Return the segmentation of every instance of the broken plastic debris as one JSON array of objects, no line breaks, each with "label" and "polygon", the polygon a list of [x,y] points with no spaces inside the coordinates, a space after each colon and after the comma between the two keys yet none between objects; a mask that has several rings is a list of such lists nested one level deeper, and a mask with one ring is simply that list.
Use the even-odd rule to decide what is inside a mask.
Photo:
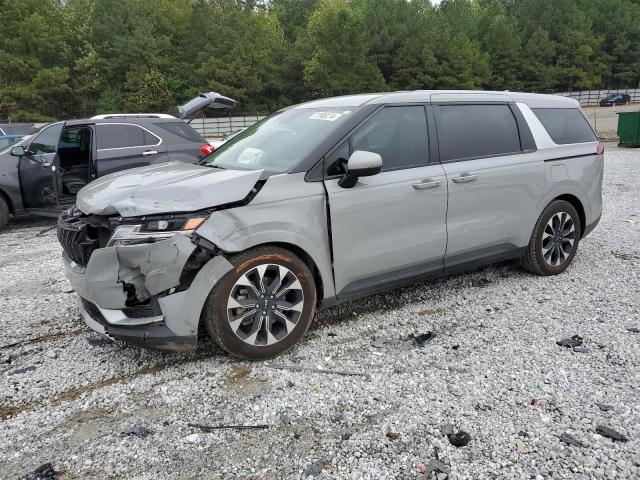
[{"label": "broken plastic debris", "polygon": [[573,348],[582,345],[583,341],[583,337],[582,337],[578,335],[574,335],[571,337],[565,338],[560,340],[556,342],[557,345],[568,348]]},{"label": "broken plastic debris", "polygon": [[52,463],[44,463],[33,471],[24,476],[22,480],[55,480],[59,478],[59,472],[55,470],[55,469]]},{"label": "broken plastic debris", "polygon": [[614,408],[612,405],[602,404],[597,404],[597,405],[601,411],[605,412],[614,410]]},{"label": "broken plastic debris", "polygon": [[570,435],[566,433],[564,433],[560,435],[559,440],[564,443],[574,446],[581,447],[583,446],[582,443],[577,440]]},{"label": "broken plastic debris", "polygon": [[628,442],[628,437],[606,426],[600,425],[596,427],[596,433],[597,433],[603,436],[611,439],[615,441]]},{"label": "broken plastic debris", "polygon": [[435,337],[434,333],[430,331],[429,332],[415,336],[413,338],[413,345],[418,347],[422,347],[429,341]]},{"label": "broken plastic debris", "polygon": [[462,447],[468,444],[470,440],[470,436],[467,432],[463,431],[458,431],[458,432],[448,435],[449,442],[453,445],[457,447]]},{"label": "broken plastic debris", "polygon": [[123,436],[135,436],[141,438],[145,438],[155,432],[152,431],[143,426],[137,425],[123,432],[122,433]]}]

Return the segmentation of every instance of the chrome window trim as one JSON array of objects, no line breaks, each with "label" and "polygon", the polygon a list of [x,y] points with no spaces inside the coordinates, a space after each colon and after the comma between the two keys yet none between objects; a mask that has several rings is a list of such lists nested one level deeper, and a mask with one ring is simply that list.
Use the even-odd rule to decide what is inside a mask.
[{"label": "chrome window trim", "polygon": [[133,126],[142,129],[146,131],[153,136],[158,139],[158,143],[154,144],[142,145],[136,146],[118,147],[100,148],[96,151],[106,151],[126,149],[152,147],[156,147],[162,144],[163,140],[154,133],[148,129],[140,125],[134,123],[122,122],[102,122],[96,124],[96,132],[99,126],[106,125],[124,125]]}]

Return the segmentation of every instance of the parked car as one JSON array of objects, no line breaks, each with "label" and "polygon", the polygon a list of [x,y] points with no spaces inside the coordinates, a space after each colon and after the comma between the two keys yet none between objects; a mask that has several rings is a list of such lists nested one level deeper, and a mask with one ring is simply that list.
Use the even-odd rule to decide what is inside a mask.
[{"label": "parked car", "polygon": [[0,150],[2,150],[9,146],[10,146],[16,143],[25,137],[25,135],[0,135]]},{"label": "parked car", "polygon": [[600,100],[599,105],[602,107],[610,107],[615,105],[617,106],[621,105],[625,105],[631,103],[631,99],[630,95],[622,93],[618,93],[616,94],[612,94],[607,96]]},{"label": "parked car", "polygon": [[[76,195],[80,189],[95,179],[114,172],[136,167],[172,161],[195,163],[211,153],[213,149],[199,133],[181,119],[170,115],[158,114],[110,114],[87,119],[53,123],[43,128],[29,139],[0,154],[0,229],[6,225],[9,214],[17,215],[28,213],[55,218],[66,208],[74,204]],[[186,104],[189,108],[181,107],[180,115],[189,116],[204,108],[227,108],[231,99],[212,92],[200,96]]]},{"label": "parked car", "polygon": [[266,359],[290,349],[307,332],[317,308],[401,285],[502,260],[519,259],[525,269],[540,275],[555,275],[565,271],[574,258],[580,241],[597,226],[602,208],[603,148],[575,100],[557,96],[501,92],[416,91],[339,97],[314,101],[281,110],[247,129],[197,165],[176,162],[107,175],[79,191],[76,205],[59,216],[58,230],[66,271],[77,293],[84,321],[95,331],[139,345],[168,350],[193,349],[201,327],[228,353],[247,359]]},{"label": "parked car", "polygon": [[33,134],[36,130],[32,123],[0,123],[0,135],[17,135],[24,136]]}]

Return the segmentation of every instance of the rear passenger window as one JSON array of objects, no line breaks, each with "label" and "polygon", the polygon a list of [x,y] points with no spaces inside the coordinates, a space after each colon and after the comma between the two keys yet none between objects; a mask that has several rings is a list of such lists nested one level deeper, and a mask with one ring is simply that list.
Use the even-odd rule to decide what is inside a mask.
[{"label": "rear passenger window", "polygon": [[584,143],[597,141],[597,137],[583,114],[577,108],[538,108],[532,109],[554,142],[558,144]]},{"label": "rear passenger window", "polygon": [[201,143],[205,141],[199,133],[190,126],[183,122],[169,122],[165,123],[158,123],[154,125],[161,128],[182,138],[190,141],[197,142]]},{"label": "rear passenger window", "polygon": [[428,154],[428,148],[427,127],[425,111],[422,106],[402,106],[398,107],[386,107],[364,123],[352,137],[352,151],[360,150],[374,152],[380,154],[382,158],[384,171],[395,170],[427,165],[429,161]]},{"label": "rear passenger window", "polygon": [[451,161],[477,157],[500,155],[521,152],[521,146],[519,133],[515,117],[508,105],[442,105],[437,107],[437,127],[441,161]]},{"label": "rear passenger window", "polygon": [[98,149],[121,148],[130,147],[153,146],[159,143],[160,139],[146,130],[136,125],[124,124],[98,124],[97,129]]}]

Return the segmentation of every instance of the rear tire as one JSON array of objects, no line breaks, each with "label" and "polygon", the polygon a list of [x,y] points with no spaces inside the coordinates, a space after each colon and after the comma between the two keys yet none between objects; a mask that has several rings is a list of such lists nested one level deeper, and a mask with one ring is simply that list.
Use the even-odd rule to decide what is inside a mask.
[{"label": "rear tire", "polygon": [[7,203],[4,198],[3,199],[0,195],[0,230],[1,230],[7,225],[9,217],[9,209]]},{"label": "rear tire", "polygon": [[305,263],[289,251],[278,247],[265,246],[252,249],[228,258],[235,268],[226,274],[211,291],[204,308],[202,320],[210,336],[222,349],[235,356],[250,360],[259,360],[274,357],[292,348],[308,330],[315,314],[316,290],[313,275]]},{"label": "rear tire", "polygon": [[580,217],[574,206],[565,201],[555,200],[546,207],[540,216],[535,226],[525,255],[521,261],[521,266],[528,271],[540,275],[556,275],[563,272],[571,264],[578,247],[581,231]]}]

